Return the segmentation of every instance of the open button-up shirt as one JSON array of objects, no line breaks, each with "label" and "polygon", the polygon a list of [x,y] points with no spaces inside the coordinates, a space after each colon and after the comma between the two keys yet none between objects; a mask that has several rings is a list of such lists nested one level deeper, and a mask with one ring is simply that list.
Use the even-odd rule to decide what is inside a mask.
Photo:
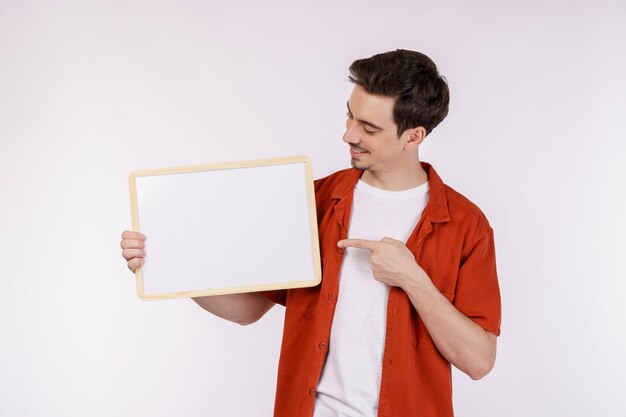
[{"label": "open button-up shirt", "polygon": [[[263,293],[271,300],[286,306],[283,338],[280,357],[274,417],[312,417],[317,384],[325,362],[334,312],[339,292],[339,276],[344,250],[337,247],[337,242],[347,237],[354,187],[363,171],[348,168],[316,181],[315,189],[322,262],[322,283],[315,287]],[[444,184],[432,166],[421,163],[428,175],[429,201],[406,244],[434,284],[459,311],[491,333],[499,336],[501,312],[492,229],[480,209],[456,191]],[[402,289],[392,286],[389,296],[378,413],[378,417],[453,417],[450,363],[440,354],[419,315]]]}]

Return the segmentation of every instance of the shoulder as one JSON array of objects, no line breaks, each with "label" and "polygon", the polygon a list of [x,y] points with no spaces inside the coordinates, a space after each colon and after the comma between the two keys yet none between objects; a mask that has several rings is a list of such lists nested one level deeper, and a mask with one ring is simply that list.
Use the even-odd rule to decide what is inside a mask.
[{"label": "shoulder", "polygon": [[451,217],[458,216],[465,218],[472,218],[487,227],[490,226],[485,215],[481,209],[473,202],[468,198],[457,191],[448,185],[445,185],[446,196]]},{"label": "shoulder", "polygon": [[353,169],[348,168],[333,173],[325,177],[315,180],[314,184],[316,196],[321,197],[328,197],[336,188],[340,184],[348,178],[352,170]]},{"label": "shoulder", "polygon": [[447,202],[451,225],[464,229],[467,237],[471,240],[476,240],[480,239],[489,233],[494,232],[484,212],[472,201],[448,185],[445,185],[444,188]]},{"label": "shoulder", "polygon": [[478,233],[485,233],[491,229],[486,217],[479,207],[466,197],[444,182],[432,165],[422,161],[422,166],[428,174],[429,182],[429,202],[427,206],[427,214],[431,221],[446,225],[446,229],[466,235],[474,230]]}]

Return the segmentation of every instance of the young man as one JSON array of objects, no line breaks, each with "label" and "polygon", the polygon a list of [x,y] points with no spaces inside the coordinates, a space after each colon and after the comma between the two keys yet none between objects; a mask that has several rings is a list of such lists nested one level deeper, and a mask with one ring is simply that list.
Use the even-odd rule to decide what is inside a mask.
[{"label": "young man", "polygon": [[[350,68],[350,80],[356,85],[347,103],[348,112],[344,140],[349,146],[353,169],[340,171],[315,182],[323,276],[322,284],[313,288],[196,298],[197,303],[217,316],[242,324],[255,322],[276,303],[286,306],[284,331],[279,365],[275,417],[386,416],[445,416],[453,416],[450,363],[476,380],[492,370],[496,352],[496,338],[500,330],[500,304],[492,229],[480,209],[444,183],[432,167],[419,161],[418,149],[424,138],[447,116],[449,96],[446,82],[428,57],[418,52],[398,50],[355,61]],[[123,232],[122,251],[131,271],[140,266],[144,255],[143,234]]]}]

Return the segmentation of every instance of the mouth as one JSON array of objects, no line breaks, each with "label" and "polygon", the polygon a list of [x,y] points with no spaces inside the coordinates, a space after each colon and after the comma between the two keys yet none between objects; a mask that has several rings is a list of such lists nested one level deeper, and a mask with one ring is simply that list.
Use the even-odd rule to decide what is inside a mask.
[{"label": "mouth", "polygon": [[352,158],[358,158],[363,155],[369,153],[368,151],[354,147],[350,147],[350,153]]}]

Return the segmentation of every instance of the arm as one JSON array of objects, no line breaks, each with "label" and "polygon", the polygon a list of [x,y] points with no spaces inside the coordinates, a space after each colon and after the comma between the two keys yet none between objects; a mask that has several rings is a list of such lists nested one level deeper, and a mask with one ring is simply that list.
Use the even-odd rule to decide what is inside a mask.
[{"label": "arm", "polygon": [[496,354],[496,336],[487,331],[457,310],[448,300],[434,285],[426,273],[418,266],[411,275],[407,275],[401,287],[408,295],[411,302],[418,312],[437,348],[448,361],[475,380],[482,378],[490,372],[494,365]]},{"label": "arm", "polygon": [[207,311],[219,317],[236,323],[242,325],[252,324],[258,320],[276,304],[257,293],[242,293],[240,294],[233,294],[199,297],[191,298],[200,306]]},{"label": "arm", "polygon": [[[214,296],[196,297],[192,299],[204,309],[221,318],[243,325],[251,324],[261,318],[274,304],[272,301],[268,300],[258,293],[245,293],[241,294],[234,294]],[[134,273],[136,269],[142,265],[146,254],[145,249],[145,236],[139,232],[127,231],[122,232],[122,240],[120,244],[122,248],[122,255],[127,262],[128,268]]]},{"label": "arm", "polygon": [[372,271],[376,279],[390,286],[397,286],[404,290],[423,321],[437,348],[448,361],[475,380],[482,378],[493,368],[496,352],[496,336],[488,332],[456,309],[434,285],[426,273],[417,263],[412,253],[402,242],[387,237],[379,241],[370,241],[358,239],[347,239],[339,242],[338,247],[354,247],[370,250]]}]

